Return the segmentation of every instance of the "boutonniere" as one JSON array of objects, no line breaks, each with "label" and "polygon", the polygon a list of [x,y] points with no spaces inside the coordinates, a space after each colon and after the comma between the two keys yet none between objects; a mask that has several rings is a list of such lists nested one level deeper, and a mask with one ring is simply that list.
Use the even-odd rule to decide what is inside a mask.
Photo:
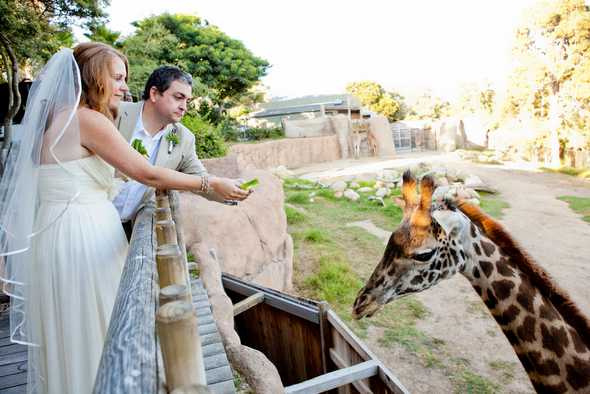
[{"label": "boutonniere", "polygon": [[169,143],[168,152],[168,154],[170,154],[174,146],[178,145],[180,142],[180,137],[178,137],[176,128],[172,128],[171,132],[167,134],[166,139]]}]

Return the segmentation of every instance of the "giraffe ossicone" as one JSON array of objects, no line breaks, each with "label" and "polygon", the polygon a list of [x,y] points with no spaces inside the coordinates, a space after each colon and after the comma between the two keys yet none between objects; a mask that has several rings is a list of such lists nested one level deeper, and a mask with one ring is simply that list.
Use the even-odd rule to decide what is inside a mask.
[{"label": "giraffe ossicone", "polygon": [[538,393],[590,393],[590,322],[571,300],[568,294],[554,283],[547,272],[530,258],[496,221],[483,213],[476,206],[462,202],[443,201],[438,203],[431,202],[435,187],[433,179],[427,175],[421,180],[419,195],[417,178],[408,171],[403,176],[402,198],[395,199],[403,210],[403,218],[398,228],[392,233],[382,258],[366,284],[359,292],[354,303],[352,314],[355,319],[374,316],[389,302],[427,289],[459,272],[466,277],[484,302],[510,342]]}]

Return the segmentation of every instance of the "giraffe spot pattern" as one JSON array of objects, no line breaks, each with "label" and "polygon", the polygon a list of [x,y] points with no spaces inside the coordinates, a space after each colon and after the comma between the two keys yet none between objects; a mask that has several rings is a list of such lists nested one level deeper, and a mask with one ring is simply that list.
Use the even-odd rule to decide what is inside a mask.
[{"label": "giraffe spot pattern", "polygon": [[[502,330],[505,336],[506,336],[510,343],[516,346],[520,345],[520,341],[514,332],[505,330]],[[520,355],[517,354],[519,358],[520,358]],[[524,362],[520,361],[523,363],[524,366]]]},{"label": "giraffe spot pattern", "polygon": [[517,329],[517,333],[520,339],[525,342],[532,342],[536,340],[535,331],[535,318],[528,316],[524,320],[522,325]]},{"label": "giraffe spot pattern", "polygon": [[495,252],[496,248],[496,246],[492,243],[481,240],[481,246],[486,256],[489,257]]},{"label": "giraffe spot pattern", "polygon": [[480,261],[479,264],[482,271],[484,275],[488,278],[490,277],[493,271],[493,264],[487,261]]},{"label": "giraffe spot pattern", "polygon": [[548,393],[563,394],[567,393],[567,388],[565,384],[564,383],[560,383],[556,385],[548,385],[536,382],[532,380],[531,380],[536,392],[539,393]]},{"label": "giraffe spot pattern", "polygon": [[465,260],[465,254],[463,250],[460,250],[460,254],[463,260]]},{"label": "giraffe spot pattern", "polygon": [[496,264],[496,268],[499,274],[506,277],[511,277],[515,276],[515,272],[513,268],[514,264],[509,260],[503,257],[501,258],[500,258]]},{"label": "giraffe spot pattern", "polygon": [[476,238],[477,236],[477,234],[475,226],[472,221],[471,223],[470,221],[470,233],[472,238]]},{"label": "giraffe spot pattern", "polygon": [[484,301],[484,302],[488,308],[489,309],[491,310],[495,308],[498,302],[498,301],[490,289],[489,290],[488,288],[487,293],[488,300]]},{"label": "giraffe spot pattern", "polygon": [[569,345],[569,341],[566,329],[563,327],[557,328],[553,327],[553,328],[547,326],[546,324],[542,323],[541,326],[541,335],[542,339],[543,347],[555,353],[558,357],[562,357],[565,353],[565,348]]},{"label": "giraffe spot pattern", "polygon": [[473,275],[475,278],[479,278],[481,277],[480,272],[478,268],[479,267],[474,266],[473,271]]},{"label": "giraffe spot pattern", "polygon": [[532,351],[528,354],[532,364],[535,371],[540,375],[546,376],[559,375],[560,373],[559,365],[555,361],[551,359],[547,359],[547,360],[543,362],[539,361],[543,359],[542,353],[536,351]]},{"label": "giraffe spot pattern", "polygon": [[478,244],[477,243],[473,243],[473,247],[475,252],[478,256],[481,256],[482,253],[480,248]]},{"label": "giraffe spot pattern", "polygon": [[572,356],[574,363],[566,366],[567,381],[574,389],[579,390],[586,387],[590,385],[590,361],[581,359],[575,356]]},{"label": "giraffe spot pattern", "polygon": [[455,249],[451,249],[451,257],[453,257],[453,262],[454,260],[455,264],[459,264],[459,257],[457,257],[457,251],[456,253]]},{"label": "giraffe spot pattern", "polygon": [[501,280],[499,281],[495,281],[492,283],[492,287],[496,296],[499,300],[504,300],[510,297],[511,290],[516,286],[513,282],[506,280]]},{"label": "giraffe spot pattern", "polygon": [[531,313],[535,313],[534,308],[534,300],[536,293],[536,288],[527,280],[523,280],[519,286],[518,290],[517,301],[525,310]]},{"label": "giraffe spot pattern", "polygon": [[572,328],[569,329],[571,339],[574,346],[576,352],[579,353],[584,353],[590,350],[586,344],[582,340],[578,333]]},{"label": "giraffe spot pattern", "polygon": [[424,278],[422,276],[418,275],[411,280],[410,284],[412,285],[416,285],[421,284],[424,280]]},{"label": "giraffe spot pattern", "polygon": [[548,300],[544,299],[543,298],[543,302],[540,308],[539,313],[541,319],[546,320],[551,322],[556,320],[560,320],[562,318],[561,317],[553,305],[548,302]]},{"label": "giraffe spot pattern", "polygon": [[482,296],[482,291],[481,287],[480,287],[476,285],[477,286],[473,286],[474,290],[477,292],[479,296]]},{"label": "giraffe spot pattern", "polygon": [[[528,357],[526,354],[517,354],[518,357],[526,372],[529,373],[534,371],[534,370],[533,366]],[[508,338],[508,334],[510,334],[515,335],[511,332],[504,332],[504,333]],[[510,342],[513,343],[510,339],[509,337]],[[517,342],[515,343],[518,343],[518,339]]]},{"label": "giraffe spot pattern", "polygon": [[512,305],[505,311],[500,315],[496,316],[495,314],[494,317],[498,324],[502,325],[506,325],[512,322],[519,315],[520,311],[520,309],[514,305]]}]

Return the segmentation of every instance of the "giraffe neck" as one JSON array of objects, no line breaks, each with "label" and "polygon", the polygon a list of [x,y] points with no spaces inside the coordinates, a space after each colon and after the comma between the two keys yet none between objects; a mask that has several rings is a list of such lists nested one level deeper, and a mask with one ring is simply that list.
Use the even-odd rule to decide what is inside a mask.
[{"label": "giraffe neck", "polygon": [[[581,322],[577,315],[572,316],[572,307],[579,313],[562,291],[553,292],[543,280],[550,280],[541,267],[535,266],[541,273],[542,279],[536,276],[530,266],[530,261],[519,261],[528,257],[521,253],[508,253],[501,248],[481,229],[470,222],[469,237],[462,242],[467,256],[467,262],[461,272],[471,283],[486,305],[513,347],[536,390],[551,393],[590,392],[590,352],[588,322],[583,317]],[[564,301],[570,304],[564,309]]]}]

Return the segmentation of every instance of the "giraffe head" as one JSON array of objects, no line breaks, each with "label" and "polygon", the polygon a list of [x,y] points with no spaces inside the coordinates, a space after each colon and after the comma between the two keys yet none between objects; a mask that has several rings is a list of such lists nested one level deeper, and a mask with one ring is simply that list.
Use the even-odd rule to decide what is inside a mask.
[{"label": "giraffe head", "polygon": [[383,256],[366,284],[359,292],[354,303],[352,314],[355,319],[371,317],[377,313],[389,302],[407,295],[425,290],[444,279],[451,277],[464,268],[465,262],[465,253],[461,244],[456,238],[466,229],[468,219],[457,211],[455,206],[445,201],[432,205],[431,200],[435,187],[433,179],[429,176],[424,177],[420,184],[421,195],[417,191],[417,178],[408,171],[403,174],[402,198],[393,198],[403,210],[403,218],[398,228],[392,233]]}]

